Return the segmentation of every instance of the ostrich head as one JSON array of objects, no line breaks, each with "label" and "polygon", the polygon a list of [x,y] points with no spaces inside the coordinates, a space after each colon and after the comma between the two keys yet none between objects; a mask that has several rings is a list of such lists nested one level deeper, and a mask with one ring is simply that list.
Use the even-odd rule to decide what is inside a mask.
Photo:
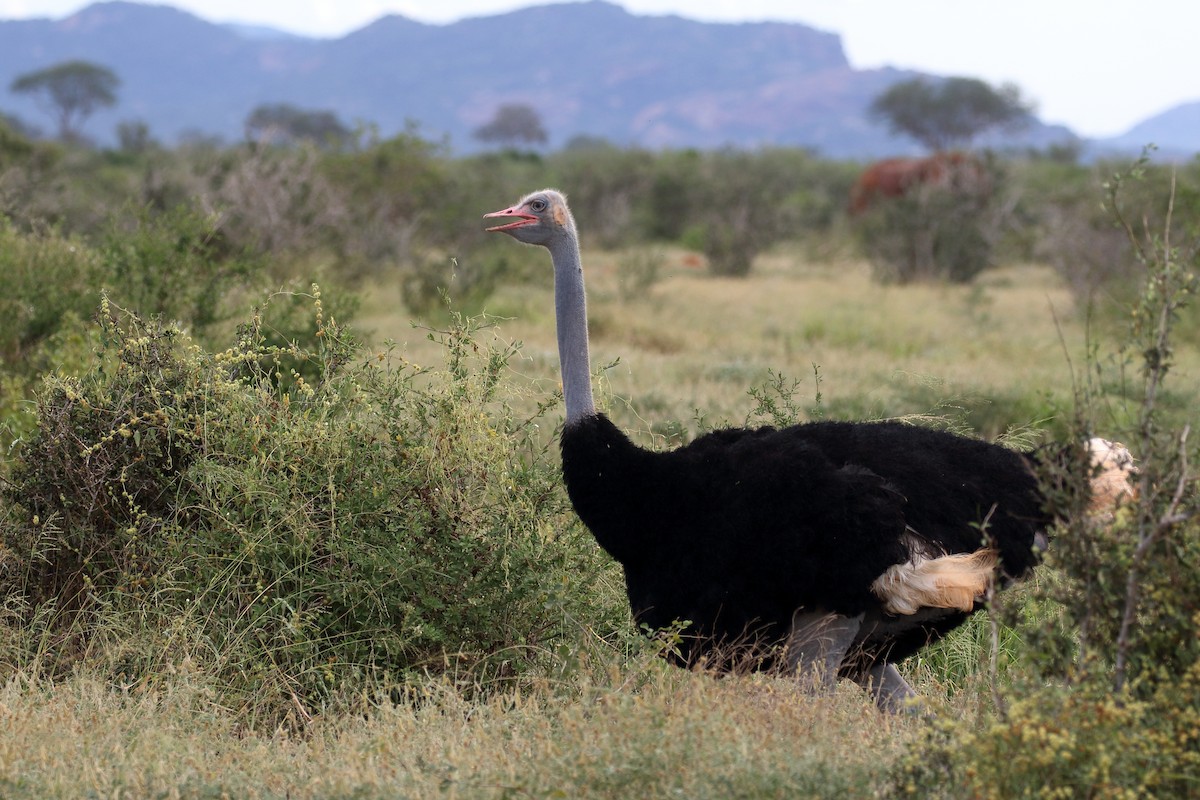
[{"label": "ostrich head", "polygon": [[488,228],[487,232],[503,232],[524,243],[553,247],[556,243],[576,239],[575,224],[563,194],[553,189],[544,189],[528,194],[515,205],[503,210],[486,214],[484,218],[517,217],[515,221]]},{"label": "ostrich head", "polygon": [[485,218],[512,217],[516,220],[486,229],[492,232],[503,232],[524,243],[543,246],[549,251],[553,265],[557,337],[568,425],[596,414],[591,390],[585,289],[577,234],[574,221],[563,194],[553,189],[543,189],[527,195],[516,204],[503,210],[487,214]]}]

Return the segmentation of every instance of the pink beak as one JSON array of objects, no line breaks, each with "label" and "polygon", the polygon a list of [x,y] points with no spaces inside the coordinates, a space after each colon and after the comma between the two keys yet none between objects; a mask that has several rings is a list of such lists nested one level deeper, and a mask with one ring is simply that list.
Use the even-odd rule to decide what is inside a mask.
[{"label": "pink beak", "polygon": [[520,218],[515,221],[505,224],[487,228],[485,232],[503,232],[527,225],[536,223],[538,220],[537,216],[518,211],[516,207],[511,207],[500,211],[494,212],[483,215],[486,218],[517,217]]}]

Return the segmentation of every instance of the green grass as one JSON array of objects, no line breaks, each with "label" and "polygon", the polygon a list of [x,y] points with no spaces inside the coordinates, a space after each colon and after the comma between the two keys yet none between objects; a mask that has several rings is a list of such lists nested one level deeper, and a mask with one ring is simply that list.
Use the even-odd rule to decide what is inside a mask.
[{"label": "green grass", "polygon": [[[1090,337],[1106,352],[1126,333],[1124,320],[1088,327],[1086,312],[1048,268],[1019,264],[990,271],[969,286],[926,285],[882,286],[872,282],[864,261],[811,262],[798,247],[761,257],[749,279],[716,278],[690,264],[688,253],[659,250],[658,280],[627,300],[620,291],[622,253],[585,252],[594,370],[615,363],[599,379],[606,400],[620,424],[637,435],[667,423],[690,425],[698,409],[709,423],[743,423],[752,405],[747,390],[765,381],[770,370],[801,381],[797,394],[812,402],[820,390],[826,416],[851,419],[929,414],[957,416],[980,436],[993,439],[1016,427],[1056,428],[1054,418],[1072,405],[1074,372],[1083,367]],[[521,358],[513,364],[516,379],[533,383],[536,391],[550,393],[558,387],[551,284],[502,286],[485,308],[496,315],[495,335],[523,342]],[[400,309],[398,287],[385,285],[369,289],[359,322],[378,340],[395,338],[417,362],[428,363],[437,357]],[[1200,349],[1182,341],[1176,353],[1173,390],[1186,398],[1200,382]],[[541,249],[523,248],[517,256],[531,261],[523,270],[551,269]],[[1110,433],[1129,421],[1118,408],[1112,415]],[[814,367],[820,368],[821,386],[814,385]]]}]

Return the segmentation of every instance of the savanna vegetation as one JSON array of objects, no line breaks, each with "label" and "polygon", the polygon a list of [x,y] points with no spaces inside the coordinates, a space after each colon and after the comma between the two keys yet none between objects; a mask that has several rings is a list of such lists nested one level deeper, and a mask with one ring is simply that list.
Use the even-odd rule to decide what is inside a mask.
[{"label": "savanna vegetation", "polygon": [[[7,797],[1186,797],[1200,792],[1200,551],[1191,424],[1200,383],[1199,310],[1193,305],[1200,234],[1200,165],[1080,164],[1068,153],[1009,154],[988,159],[990,193],[970,207],[936,194],[899,198],[851,218],[845,206],[860,165],[830,162],[799,150],[644,152],[581,139],[561,152],[452,156],[414,130],[386,140],[276,106],[244,145],[195,141],[166,149],[132,126],[114,150],[39,142],[0,125],[0,447],[0,793]],[[560,417],[549,270],[542,253],[490,241],[479,217],[544,184],[567,189],[584,236],[596,377],[603,406],[646,443],[667,447],[722,423],[780,424],[812,418],[901,418],[1025,446],[1098,434],[1124,440],[1139,457],[1139,499],[1102,527],[1070,507],[1043,568],[962,630],[904,666],[937,718],[883,718],[854,686],[814,699],[778,675],[722,680],[669,668],[657,655],[672,642],[642,638],[629,621],[620,574],[574,517],[560,485],[555,436]],[[898,252],[951,211],[962,215],[939,233],[941,264],[971,264],[966,272],[905,274]],[[320,140],[275,132],[298,115]],[[1043,476],[1051,488],[1082,477],[1079,471]]]}]

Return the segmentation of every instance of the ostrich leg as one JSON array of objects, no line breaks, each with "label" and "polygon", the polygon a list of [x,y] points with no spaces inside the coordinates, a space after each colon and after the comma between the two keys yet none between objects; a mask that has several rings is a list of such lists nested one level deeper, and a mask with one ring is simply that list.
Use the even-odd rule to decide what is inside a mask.
[{"label": "ostrich leg", "polygon": [[894,714],[910,711],[919,711],[919,705],[913,700],[919,696],[900,674],[893,664],[886,662],[878,662],[866,670],[852,675],[851,679],[868,691],[881,711]]},{"label": "ostrich leg", "polygon": [[813,692],[827,694],[832,692],[836,684],[839,669],[859,630],[864,615],[849,617],[826,612],[811,612],[800,610],[794,613],[786,647],[786,653],[789,673],[797,675],[803,685]]}]

